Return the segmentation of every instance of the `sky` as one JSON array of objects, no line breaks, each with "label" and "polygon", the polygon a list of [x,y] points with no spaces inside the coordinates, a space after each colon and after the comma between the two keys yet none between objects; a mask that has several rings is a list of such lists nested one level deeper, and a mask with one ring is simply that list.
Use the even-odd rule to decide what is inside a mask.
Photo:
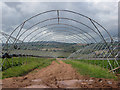
[{"label": "sky", "polygon": [[[118,30],[118,2],[114,0],[110,0],[110,2],[106,1],[107,2],[102,2],[99,0],[96,2],[98,0],[93,0],[93,2],[89,1],[91,0],[87,0],[84,2],[38,2],[38,0],[37,0],[33,2],[24,2],[21,0],[17,2],[1,2],[0,5],[2,4],[2,31],[8,34],[9,34],[19,25],[27,19],[30,18],[30,17],[42,12],[52,10],[69,10],[73,11],[78,12],[91,18],[98,22],[107,29],[111,36],[117,36]],[[51,33],[47,34],[46,34],[45,38],[42,38],[45,40],[59,40],[57,39],[62,40],[64,39],[60,37],[69,38],[70,38],[69,42],[77,40],[78,37],[81,36],[86,39],[87,38],[83,36],[83,34],[78,33],[73,30],[71,30],[68,34],[64,32],[69,28],[65,28],[65,26],[62,27],[64,28],[59,28],[59,31],[58,29],[52,30],[47,27],[46,27],[40,30],[47,29],[47,30],[41,33],[41,35],[49,32]],[[32,25],[38,22],[49,18],[53,18],[57,17],[57,12],[53,12],[46,14],[35,18],[35,19],[29,21],[25,24],[23,28],[23,32]],[[72,14],[67,12],[60,12],[60,17],[62,17],[71,18],[82,22],[95,29],[88,19],[86,19],[77,15]],[[63,23],[67,23],[71,25],[73,25],[80,28],[84,30],[93,36],[96,40],[100,39],[98,35],[97,35],[92,31],[89,30],[85,27],[75,22],[61,19],[60,22]],[[34,30],[47,24],[54,23],[58,22],[56,21],[58,20],[54,20],[52,21],[44,22],[44,23],[32,28],[31,31],[35,31]],[[105,38],[109,37],[108,36],[107,33],[105,33],[103,29],[98,26]],[[26,40],[27,42],[30,38],[31,37],[38,33],[38,31],[35,33],[34,33],[27,38]],[[26,35],[27,35],[31,32],[27,32],[19,39],[24,39]],[[50,34],[53,34],[53,31],[56,36],[52,37],[53,36],[48,37],[46,37]],[[18,32],[17,30],[13,35],[14,36],[16,36]],[[66,39],[65,42],[69,39]],[[74,36],[75,38],[75,39],[73,38]],[[89,41],[88,38],[87,41]],[[67,30],[66,32],[68,32]],[[77,33],[77,37],[76,35]],[[49,38],[51,37],[51,39]]]}]

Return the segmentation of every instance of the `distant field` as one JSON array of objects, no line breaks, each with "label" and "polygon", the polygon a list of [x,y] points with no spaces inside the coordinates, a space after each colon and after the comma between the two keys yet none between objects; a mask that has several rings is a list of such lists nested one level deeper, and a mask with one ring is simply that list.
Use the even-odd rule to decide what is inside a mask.
[{"label": "distant field", "polygon": [[66,57],[67,57],[72,53],[60,51],[44,51],[30,50],[18,50],[14,51],[16,50],[10,52],[12,53],[9,54],[22,54],[33,55],[40,56],[44,56],[57,57],[61,56]]}]

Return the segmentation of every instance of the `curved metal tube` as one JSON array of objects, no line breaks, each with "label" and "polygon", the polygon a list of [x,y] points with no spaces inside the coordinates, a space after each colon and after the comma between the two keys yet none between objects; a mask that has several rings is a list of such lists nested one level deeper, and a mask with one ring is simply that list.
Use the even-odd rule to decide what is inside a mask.
[{"label": "curved metal tube", "polygon": [[[18,38],[19,40],[22,35],[33,27],[41,23],[51,20],[58,19],[58,18],[49,18],[51,19],[47,19],[39,22],[35,24],[22,33]],[[61,19],[65,19],[74,21],[80,24],[82,23],[82,25],[86,26],[87,27],[98,35],[100,36],[96,31],[85,24],[83,24],[83,23],[76,20],[67,18],[60,18]],[[82,28],[81,30],[83,31]],[[59,24],[58,23],[58,25],[59,25]]]},{"label": "curved metal tube", "polygon": [[[61,27],[52,27],[52,28],[48,28],[37,33],[37,34],[35,34],[34,36],[29,39],[32,39],[38,35],[43,32],[49,30],[49,29],[53,29],[54,30],[54,28],[61,28]],[[30,33],[22,41],[24,42],[27,37],[34,33],[35,31],[39,30],[39,29],[34,30]],[[77,30],[71,29],[70,29],[78,32],[77,34],[79,33],[82,34],[81,32],[78,32]],[[89,40],[92,40],[85,35],[83,34],[84,36],[86,36],[86,38],[88,38]],[[68,32],[71,32],[68,30]],[[63,28],[63,27],[62,27]]]},{"label": "curved metal tube", "polygon": [[[75,35],[79,37],[78,39],[82,38],[81,40],[84,42],[84,41],[82,40],[83,38],[80,35]],[[35,41],[36,39],[39,38],[40,36],[36,37],[33,41]],[[86,43],[87,42],[88,43],[87,40],[84,39]],[[65,31],[65,32],[70,32],[71,33],[70,31]],[[44,35],[49,32],[44,33]],[[72,34],[76,34],[72,32]]]},{"label": "curved metal tube", "polygon": [[[50,29],[59,28],[65,28],[70,29],[82,34],[82,33],[75,29],[70,28],[66,27],[51,27],[53,28],[48,28],[44,30]],[[32,39],[37,36],[37,35],[41,33],[42,32],[39,32],[32,37],[29,39]],[[83,34],[83,35],[91,41],[92,41],[87,35]],[[23,39],[23,40],[24,41],[26,38]],[[33,30],[32,34],[34,32]],[[28,34],[27,38],[29,36]]]}]

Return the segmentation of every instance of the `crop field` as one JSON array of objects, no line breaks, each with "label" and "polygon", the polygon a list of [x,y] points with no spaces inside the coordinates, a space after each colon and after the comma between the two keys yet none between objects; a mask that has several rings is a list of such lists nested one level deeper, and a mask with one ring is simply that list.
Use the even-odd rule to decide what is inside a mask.
[{"label": "crop field", "polygon": [[[4,62],[2,67],[2,71],[3,71],[11,67],[15,66],[19,66],[23,64],[27,63],[27,58],[23,57],[18,58],[20,57],[14,57],[16,58],[5,59],[1,60]],[[29,61],[30,61],[30,60],[29,59]]]},{"label": "crop field", "polygon": [[[2,69],[3,73],[3,78],[8,77],[23,75],[23,74],[28,72],[34,69],[40,67],[38,66],[42,66],[42,67],[50,65],[52,61],[54,61],[57,59],[49,59],[43,58],[27,57],[12,57],[14,58],[6,59],[5,62],[3,58],[2,62],[3,60],[4,62]],[[66,60],[63,62],[69,63],[67,64],[71,63],[70,64],[74,62],[79,64],[76,65],[82,66],[81,65],[81,64],[86,66],[86,67],[90,65],[91,65],[90,68],[92,65],[92,68],[97,67],[99,67],[101,69],[107,70],[107,73],[110,67],[108,64],[107,60]],[[17,70],[15,71],[19,70],[19,73],[16,73],[15,75],[14,71]],[[109,61],[113,64],[114,64],[114,61],[113,60]],[[93,75],[99,74],[97,73]],[[59,63],[58,61],[55,62]],[[82,69],[84,70],[83,66]],[[120,60],[119,63],[120,65]],[[90,71],[93,72],[95,71]],[[100,77],[102,76],[97,76]],[[80,66],[79,68],[81,68]],[[96,70],[95,68],[94,70]],[[24,70],[25,69],[27,70]]]},{"label": "crop field", "polygon": [[67,60],[63,62],[66,62],[64,63],[71,64],[73,68],[74,68],[82,75],[86,75],[91,77],[102,78],[114,78],[115,79],[116,78],[114,74],[110,73],[109,74],[109,70],[101,67],[98,65],[94,66],[96,65],[89,64],[82,61],[83,62],[76,60]]},{"label": "crop field", "polygon": [[37,68],[42,68],[47,66],[51,64],[51,62],[55,60],[56,59],[45,59],[41,58],[27,57],[28,58],[24,57],[20,58],[16,57],[15,58],[11,59],[13,58],[6,60],[6,62],[4,62],[4,64],[2,68],[3,72],[2,73],[3,77],[2,78],[12,77],[16,76],[20,76],[25,74]]},{"label": "crop field", "polygon": [[[76,61],[83,62],[89,64],[95,65],[96,67],[96,65],[99,66],[103,68],[105,68],[109,70],[111,69],[110,64],[109,66],[108,60],[73,60]],[[119,67],[115,64],[115,60],[109,60],[111,64],[113,69],[117,67]],[[118,73],[120,73],[120,70],[119,69],[115,71]],[[117,60],[119,65],[120,65],[120,60]]]},{"label": "crop field", "polygon": [[[78,61],[88,63],[95,65],[101,66],[101,67],[110,69],[110,68],[109,64],[107,60],[75,60]],[[111,64],[113,67],[114,68],[118,65],[115,65],[115,60],[109,60]],[[118,61],[118,64],[120,64],[120,60],[116,60]]]}]

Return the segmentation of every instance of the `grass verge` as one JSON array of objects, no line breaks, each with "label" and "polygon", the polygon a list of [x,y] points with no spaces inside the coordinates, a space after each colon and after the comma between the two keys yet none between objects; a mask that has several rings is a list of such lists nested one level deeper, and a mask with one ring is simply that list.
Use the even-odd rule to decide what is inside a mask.
[{"label": "grass verge", "polygon": [[99,66],[85,63],[80,61],[76,61],[72,60],[73,61],[69,60],[64,61],[65,63],[70,64],[71,64],[73,68],[75,68],[78,72],[79,73],[82,75],[86,75],[91,77],[100,78],[114,79],[118,79],[117,78],[114,74],[108,72],[108,70]]},{"label": "grass verge", "polygon": [[11,67],[6,70],[5,69],[2,73],[2,79],[12,77],[16,77],[24,75],[33,70],[37,68],[40,69],[45,67],[51,64],[51,62],[55,60],[56,59],[50,59],[38,58],[28,57],[27,59],[27,63],[23,64],[23,65]]}]

